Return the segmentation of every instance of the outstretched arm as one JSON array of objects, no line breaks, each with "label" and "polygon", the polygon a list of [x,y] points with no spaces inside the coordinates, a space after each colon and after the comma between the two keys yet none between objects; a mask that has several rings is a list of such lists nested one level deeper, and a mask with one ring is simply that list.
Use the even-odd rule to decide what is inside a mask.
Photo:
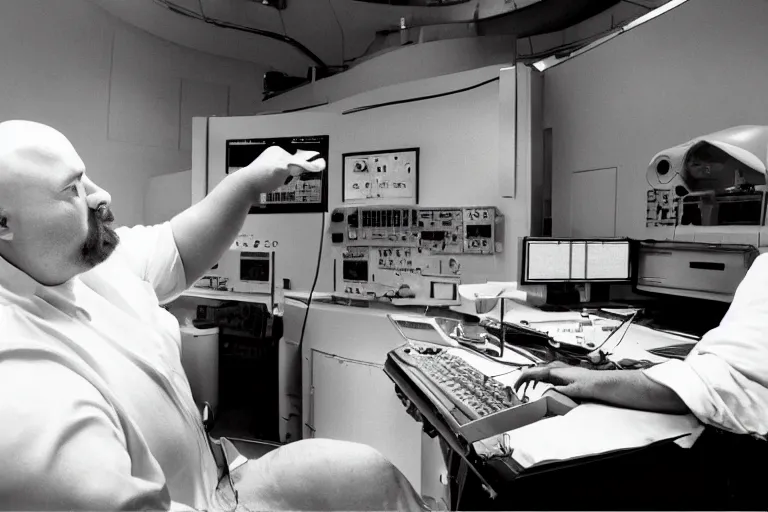
[{"label": "outstretched arm", "polygon": [[600,371],[556,364],[528,369],[524,371],[516,385],[518,388],[529,382],[543,382],[553,384],[556,391],[575,399],[597,401],[623,407],[654,412],[677,414],[684,414],[690,412],[683,400],[671,389],[650,379],[640,370],[610,370]]},{"label": "outstretched arm", "polygon": [[171,224],[175,241],[184,266],[187,286],[191,286],[195,282],[219,260],[224,252],[229,248],[241,229],[250,208],[254,204],[261,193],[270,192],[283,185],[288,177],[297,176],[303,172],[319,172],[325,170],[325,161],[321,159],[312,162],[308,161],[318,155],[316,152],[299,151],[293,156],[277,146],[272,146],[266,150],[250,165],[227,177],[209,194],[201,201],[173,218]]}]

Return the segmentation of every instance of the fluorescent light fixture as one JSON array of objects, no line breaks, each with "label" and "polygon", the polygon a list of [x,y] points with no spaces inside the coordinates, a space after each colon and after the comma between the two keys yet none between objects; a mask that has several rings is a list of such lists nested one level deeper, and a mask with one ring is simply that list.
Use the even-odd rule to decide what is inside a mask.
[{"label": "fluorescent light fixture", "polygon": [[596,40],[573,52],[566,57],[559,58],[554,55],[541,60],[532,65],[539,71],[542,72],[556,64],[577,56],[588,51],[593,48],[621,34],[653,19],[683,4],[689,0],[670,0],[669,2],[635,19],[617,31]]},{"label": "fluorescent light fixture", "polygon": [[632,21],[623,28],[623,31],[629,30],[659,16],[684,3],[689,0],[671,0],[665,4],[656,9],[655,9]]}]

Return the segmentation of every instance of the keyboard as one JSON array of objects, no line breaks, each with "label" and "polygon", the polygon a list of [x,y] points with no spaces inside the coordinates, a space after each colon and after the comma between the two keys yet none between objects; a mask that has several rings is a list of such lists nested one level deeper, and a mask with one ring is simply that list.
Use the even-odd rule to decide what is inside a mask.
[{"label": "keyboard", "polygon": [[420,351],[414,348],[406,348],[395,352],[399,359],[406,364],[414,368],[431,383],[457,408],[472,421],[523,403],[509,386],[505,386],[494,379],[483,374],[460,357],[453,355],[442,349],[429,349]]}]

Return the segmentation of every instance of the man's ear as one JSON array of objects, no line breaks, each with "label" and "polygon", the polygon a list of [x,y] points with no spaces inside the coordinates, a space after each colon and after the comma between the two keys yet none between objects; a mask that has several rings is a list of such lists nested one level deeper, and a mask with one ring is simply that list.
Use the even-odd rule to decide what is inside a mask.
[{"label": "man's ear", "polygon": [[9,241],[13,240],[14,236],[12,230],[8,227],[7,222],[7,218],[0,216],[0,240]]}]

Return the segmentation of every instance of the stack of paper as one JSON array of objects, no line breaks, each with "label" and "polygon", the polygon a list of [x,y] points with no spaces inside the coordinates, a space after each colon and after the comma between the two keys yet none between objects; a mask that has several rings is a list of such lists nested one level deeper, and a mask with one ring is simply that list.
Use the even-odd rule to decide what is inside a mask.
[{"label": "stack of paper", "polygon": [[482,458],[512,454],[512,458],[525,468],[549,462],[564,461],[622,450],[643,447],[658,441],[686,436],[674,442],[685,448],[692,446],[703,430],[702,424],[692,415],[674,415],[639,411],[597,404],[583,404],[562,416],[547,418],[526,426],[474,443],[477,452]]}]

